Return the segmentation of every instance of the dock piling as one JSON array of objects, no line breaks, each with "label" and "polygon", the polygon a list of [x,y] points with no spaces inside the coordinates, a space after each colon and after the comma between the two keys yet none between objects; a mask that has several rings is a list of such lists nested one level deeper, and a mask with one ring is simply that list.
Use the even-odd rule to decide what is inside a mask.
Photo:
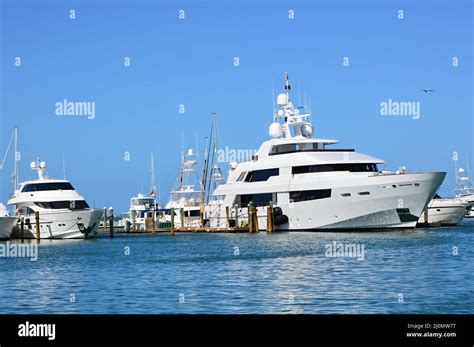
[{"label": "dock piling", "polygon": [[185,226],[184,208],[181,208],[180,211],[180,218],[181,228],[184,228]]},{"label": "dock piling", "polygon": [[226,215],[226,227],[229,228],[230,228],[230,210],[229,206],[227,206],[225,207]]},{"label": "dock piling", "polygon": [[273,211],[273,204],[274,203],[270,202],[268,207],[267,208],[267,233],[272,233],[274,230]]},{"label": "dock piling", "polygon": [[248,205],[248,228],[250,233],[254,232],[253,231],[253,206],[251,201]]},{"label": "dock piling", "polygon": [[110,238],[113,238],[114,236],[114,231],[113,214],[113,208],[111,207],[109,207],[109,220],[110,218],[109,226],[109,230]]},{"label": "dock piling", "polygon": [[21,243],[24,243],[24,219],[23,215],[20,219],[20,233]]},{"label": "dock piling", "polygon": [[132,227],[132,231],[135,232],[136,232],[136,211],[132,209],[131,211]]},{"label": "dock piling", "polygon": [[169,213],[170,211],[171,223],[170,229],[171,235],[174,235],[174,208],[170,208]]},{"label": "dock piling", "polygon": [[239,227],[238,212],[239,214],[238,206],[236,203],[235,208],[235,227],[237,228]]},{"label": "dock piling", "polygon": [[36,236],[37,242],[39,245],[40,241],[40,222],[39,211],[36,211],[35,213],[36,231]]},{"label": "dock piling", "polygon": [[103,209],[104,224],[103,227],[105,229],[107,229],[107,210],[105,206]]}]

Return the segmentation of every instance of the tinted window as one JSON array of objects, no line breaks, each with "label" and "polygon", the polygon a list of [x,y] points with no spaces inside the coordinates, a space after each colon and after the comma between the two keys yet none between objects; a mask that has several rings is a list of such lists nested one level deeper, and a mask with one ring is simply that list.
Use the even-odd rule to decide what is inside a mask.
[{"label": "tinted window", "polygon": [[321,190],[317,190],[299,191],[290,192],[290,200],[293,200],[293,202],[305,201],[309,200],[313,200],[327,198],[331,197],[331,190],[329,189],[325,189]]},{"label": "tinted window", "polygon": [[376,164],[369,163],[367,164],[334,164],[314,165],[300,166],[292,167],[292,173],[295,174],[307,173],[318,172],[343,171],[358,172],[377,172],[378,170]]},{"label": "tinted window", "polygon": [[255,182],[264,181],[268,180],[269,177],[274,176],[278,176],[279,174],[279,170],[280,169],[276,168],[275,169],[271,169],[259,170],[249,172],[245,180],[247,182]]},{"label": "tinted window", "polygon": [[58,182],[54,183],[48,182],[50,183],[27,184],[22,190],[22,192],[46,191],[59,190],[74,190],[73,186],[68,182]]},{"label": "tinted window", "polygon": [[264,206],[269,204],[269,202],[273,200],[273,194],[271,193],[265,193],[263,194],[251,194],[241,195],[240,198],[240,207],[245,207],[252,201],[253,205],[256,206]]},{"label": "tinted window", "polygon": [[89,208],[89,206],[86,201],[82,200],[77,200],[79,201],[63,201],[41,202],[35,202],[36,205],[43,208],[50,209],[80,209]]}]

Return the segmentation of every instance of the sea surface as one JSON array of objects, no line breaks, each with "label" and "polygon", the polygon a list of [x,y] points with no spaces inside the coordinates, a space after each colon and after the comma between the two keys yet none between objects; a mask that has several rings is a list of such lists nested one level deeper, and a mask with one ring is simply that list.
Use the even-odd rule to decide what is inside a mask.
[{"label": "sea surface", "polygon": [[[92,240],[54,241],[43,240],[39,246],[37,262],[26,258],[0,257],[0,313],[221,313],[310,313],[315,314],[342,313],[474,313],[474,220],[466,220],[456,227],[421,229],[409,231],[340,233],[316,233],[300,232],[265,234],[197,234],[193,233],[130,235],[117,235],[112,240],[105,234]],[[360,252],[351,254],[348,246],[345,253],[340,251],[347,244]]]}]

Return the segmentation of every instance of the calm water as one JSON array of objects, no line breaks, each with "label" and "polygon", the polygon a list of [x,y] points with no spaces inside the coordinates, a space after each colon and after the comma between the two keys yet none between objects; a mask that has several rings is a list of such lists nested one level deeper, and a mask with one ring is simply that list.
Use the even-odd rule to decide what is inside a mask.
[{"label": "calm water", "polygon": [[[474,313],[474,220],[453,228],[418,229],[413,231],[374,233],[330,233],[234,234],[200,234],[118,235],[113,239],[103,236],[94,240],[80,241],[41,241],[38,261],[33,262],[26,258],[0,258],[0,313]],[[365,254],[363,261],[352,258],[331,258],[325,256],[325,245],[334,241],[364,245]],[[458,247],[458,255],[453,255],[453,247]],[[127,246],[131,255],[124,255]]]}]

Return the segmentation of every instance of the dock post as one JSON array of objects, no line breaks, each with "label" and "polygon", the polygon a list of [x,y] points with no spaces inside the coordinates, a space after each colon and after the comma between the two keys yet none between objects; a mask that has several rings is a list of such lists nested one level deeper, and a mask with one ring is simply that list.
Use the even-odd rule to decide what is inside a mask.
[{"label": "dock post", "polygon": [[40,241],[40,224],[39,211],[36,211],[35,213],[36,231],[36,236],[37,242],[39,245]]},{"label": "dock post", "polygon": [[183,228],[184,230],[185,225],[184,210],[184,208],[181,208],[180,211],[180,218],[181,228]]},{"label": "dock post", "polygon": [[103,209],[104,224],[103,227],[105,229],[107,229],[107,210],[105,206]]},{"label": "dock post", "polygon": [[267,231],[268,233],[272,233],[274,230],[273,211],[273,204],[274,203],[270,202],[268,207],[267,208]]},{"label": "dock post", "polygon": [[111,207],[109,207],[109,216],[110,220],[109,225],[109,230],[110,238],[113,238],[114,236],[114,231],[113,214],[113,208]]},{"label": "dock post", "polygon": [[252,224],[253,224],[254,232],[258,233],[259,232],[258,217],[258,210],[256,206],[254,206],[253,209],[253,214],[254,220]]},{"label": "dock post", "polygon": [[229,228],[230,228],[230,210],[229,206],[226,206],[226,227]]},{"label": "dock post", "polygon": [[253,231],[253,206],[251,201],[248,205],[248,228],[250,233],[254,232]]},{"label": "dock post", "polygon": [[170,229],[171,235],[174,235],[174,208],[170,208],[169,213],[170,211],[171,223]]},{"label": "dock post", "polygon": [[136,212],[135,210],[131,210],[132,227],[132,231],[135,232],[136,232]]},{"label": "dock post", "polygon": [[155,225],[156,211],[153,211],[152,214],[152,233],[155,234]]},{"label": "dock post", "polygon": [[239,228],[238,217],[238,206],[236,203],[235,208],[235,227],[238,228]]},{"label": "dock post", "polygon": [[201,204],[200,209],[200,228],[203,228],[204,226],[204,204]]},{"label": "dock post", "polygon": [[24,243],[24,219],[23,215],[20,219],[20,233],[21,243]]}]

